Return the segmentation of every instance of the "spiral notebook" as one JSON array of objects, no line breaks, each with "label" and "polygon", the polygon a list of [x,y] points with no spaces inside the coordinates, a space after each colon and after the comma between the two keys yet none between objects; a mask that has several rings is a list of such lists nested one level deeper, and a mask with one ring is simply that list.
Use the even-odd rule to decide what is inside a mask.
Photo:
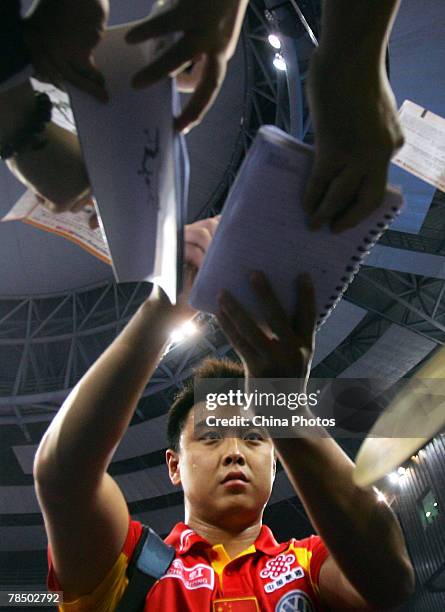
[{"label": "spiral notebook", "polygon": [[259,131],[242,165],[224,207],[220,223],[192,289],[190,302],[196,309],[215,314],[218,310],[217,296],[220,289],[228,289],[260,322],[265,317],[247,277],[252,270],[262,270],[267,276],[287,313],[291,316],[295,311],[298,297],[296,277],[303,272],[309,272],[316,290],[317,310],[317,328],[322,324],[339,301],[371,249],[402,207],[403,199],[399,190],[389,186],[383,203],[372,215],[355,227],[340,234],[332,234],[327,226],[316,232],[308,230],[307,216],[302,207],[302,200],[313,160],[313,149],[273,126],[263,126]]}]

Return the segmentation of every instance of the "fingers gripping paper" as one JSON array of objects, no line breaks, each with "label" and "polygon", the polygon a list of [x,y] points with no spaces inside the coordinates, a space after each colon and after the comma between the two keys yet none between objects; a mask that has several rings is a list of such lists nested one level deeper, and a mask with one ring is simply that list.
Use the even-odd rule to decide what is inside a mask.
[{"label": "fingers gripping paper", "polygon": [[195,308],[215,314],[218,310],[217,295],[220,289],[228,289],[251,312],[262,321],[265,315],[259,308],[258,300],[249,282],[249,273],[256,269],[265,272],[287,313],[292,317],[297,303],[296,277],[300,272],[310,272],[316,291],[318,326],[321,325],[338,302],[371,248],[402,206],[402,195],[395,189],[388,189],[384,203],[367,219],[354,228],[339,234],[332,234],[326,226],[316,233],[307,228],[307,217],[302,208],[302,200],[313,160],[312,148],[302,143],[273,126],[264,126],[260,130],[242,166],[224,207],[222,218],[210,248],[193,286],[190,302]]}]

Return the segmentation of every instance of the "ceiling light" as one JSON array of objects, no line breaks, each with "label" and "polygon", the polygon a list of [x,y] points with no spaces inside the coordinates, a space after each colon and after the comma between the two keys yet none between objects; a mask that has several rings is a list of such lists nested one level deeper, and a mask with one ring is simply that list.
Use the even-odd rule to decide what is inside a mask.
[{"label": "ceiling light", "polygon": [[190,320],[183,324],[181,328],[184,334],[188,337],[194,334],[198,331],[198,329],[195,323],[191,320]]},{"label": "ceiling light", "polygon": [[386,496],[380,491],[377,490],[377,500],[380,502],[387,502]]},{"label": "ceiling light", "polygon": [[400,478],[399,474],[396,472],[394,472],[388,475],[388,480],[389,478],[390,482],[394,484],[399,482]]},{"label": "ceiling light", "polygon": [[403,467],[399,467],[397,471],[397,472],[400,476],[404,476],[406,472],[406,468]]},{"label": "ceiling light", "polygon": [[180,327],[171,332],[170,337],[171,342],[176,344],[184,340],[185,339],[185,335]]},{"label": "ceiling light", "polygon": [[279,38],[276,34],[270,34],[268,37],[268,41],[271,46],[276,49],[279,50],[281,49],[281,42]]},{"label": "ceiling light", "polygon": [[283,57],[280,53],[276,53],[273,62],[273,64],[277,70],[282,71],[286,71],[286,63]]},{"label": "ceiling light", "polygon": [[190,320],[185,323],[179,327],[173,330],[170,335],[170,342],[176,344],[181,342],[187,338],[195,334],[199,330],[194,322]]}]

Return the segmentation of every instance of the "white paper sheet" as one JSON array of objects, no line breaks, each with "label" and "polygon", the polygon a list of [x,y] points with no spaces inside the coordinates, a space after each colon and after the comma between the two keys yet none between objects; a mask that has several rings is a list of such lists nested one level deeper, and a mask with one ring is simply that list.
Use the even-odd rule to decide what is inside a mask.
[{"label": "white paper sheet", "polygon": [[393,163],[435,187],[445,192],[445,119],[406,99],[400,109],[399,114],[405,137],[405,144],[392,160]]},{"label": "white paper sheet", "polygon": [[100,229],[90,229],[89,224],[89,219],[95,212],[92,206],[87,206],[77,213],[66,212],[58,214],[54,214],[41,205],[33,192],[27,190],[11,209],[0,221],[4,222],[11,221],[21,221],[48,232],[56,234],[67,239],[76,244],[105,263],[111,265],[111,259],[105,238]]},{"label": "white paper sheet", "polygon": [[172,79],[167,79],[143,90],[134,90],[129,86],[132,76],[152,61],[155,50],[153,44],[129,45],[123,40],[129,25],[109,29],[95,52],[96,63],[105,76],[110,102],[105,105],[71,86],[68,88],[80,139],[92,186],[110,251],[116,279],[121,282],[146,280],[160,283],[172,302],[176,301],[178,278],[182,271],[178,263],[181,259],[181,236],[187,188],[177,176],[187,178],[187,160],[182,143],[174,142],[181,137],[173,134],[173,113],[176,93]]}]

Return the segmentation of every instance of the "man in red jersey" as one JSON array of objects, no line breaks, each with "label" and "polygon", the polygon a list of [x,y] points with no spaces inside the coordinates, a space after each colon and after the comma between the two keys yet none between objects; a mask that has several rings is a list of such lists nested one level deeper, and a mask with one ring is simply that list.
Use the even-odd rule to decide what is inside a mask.
[{"label": "man in red jersey", "polygon": [[[167,461],[171,482],[184,488],[185,520],[175,526],[166,541],[175,547],[176,555],[165,576],[158,580],[146,596],[145,610],[238,612],[260,611],[380,610],[398,605],[408,597],[413,588],[413,572],[397,520],[387,505],[378,501],[374,491],[357,488],[352,481],[353,464],[330,436],[270,440],[254,430],[232,438],[194,426],[193,417],[197,409],[187,389],[174,404],[169,416]],[[130,520],[126,502],[116,483],[106,471],[114,450],[126,431],[141,394],[158,363],[172,328],[190,318],[193,312],[186,302],[193,272],[177,306],[172,306],[162,291],[156,288],[118,337],[77,384],[45,434],[37,452],[34,471],[38,497],[44,515],[50,548],[49,588],[64,590],[64,610],[114,611],[127,585],[126,568],[141,533],[141,523]],[[309,280],[299,279],[300,302],[294,326],[288,321],[266,279],[258,274],[251,278],[271,330],[264,330],[227,294],[221,295],[219,321],[243,360],[244,373],[238,366],[207,364],[199,376],[226,367],[226,376],[302,378],[306,382],[313,351],[314,323],[314,294]],[[275,473],[275,453],[277,453],[319,536],[277,543],[261,517],[270,495]],[[217,224],[208,219],[186,228],[186,261],[198,268]]]}]

